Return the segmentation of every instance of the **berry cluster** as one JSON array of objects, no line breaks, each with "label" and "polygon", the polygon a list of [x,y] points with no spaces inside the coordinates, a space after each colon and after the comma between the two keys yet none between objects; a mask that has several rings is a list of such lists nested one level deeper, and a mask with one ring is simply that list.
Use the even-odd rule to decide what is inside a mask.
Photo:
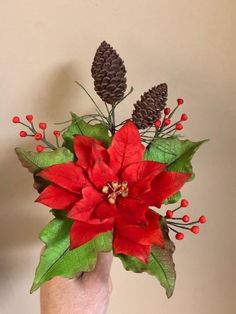
[{"label": "berry cluster", "polygon": [[184,235],[183,233],[176,230],[176,228],[185,229],[183,230],[188,230],[195,234],[198,234],[200,230],[199,226],[196,224],[203,224],[207,221],[205,216],[200,216],[197,221],[190,221],[190,217],[188,215],[184,215],[181,217],[174,217],[174,213],[179,209],[188,207],[189,203],[186,199],[182,199],[179,206],[173,210],[167,210],[166,213],[165,218],[167,222],[169,229],[175,232],[176,233],[175,237],[178,241],[184,239]]},{"label": "berry cluster", "polygon": [[46,148],[48,148],[54,150],[59,147],[59,142],[58,138],[60,137],[60,131],[56,130],[53,131],[53,135],[55,136],[56,142],[56,146],[48,141],[46,138],[46,134],[47,124],[44,122],[40,122],[38,125],[39,130],[37,130],[33,123],[33,115],[29,114],[24,118],[28,121],[26,123],[22,122],[20,118],[17,116],[12,117],[12,122],[16,124],[20,124],[27,128],[31,132],[27,132],[23,130],[19,131],[19,136],[23,138],[26,137],[34,137],[35,141],[40,141],[45,144],[43,145],[37,145],[36,147],[36,151],[38,152],[42,152]]},{"label": "berry cluster", "polygon": [[167,107],[164,110],[164,115],[162,120],[160,119],[159,119],[154,122],[154,127],[155,125],[157,135],[161,135],[163,136],[167,135],[171,135],[171,133],[182,130],[183,128],[183,122],[188,120],[188,115],[185,113],[182,114],[178,121],[172,124],[171,125],[172,121],[171,119],[174,114],[179,107],[184,103],[184,100],[182,99],[177,99],[177,104],[176,106],[172,111],[171,108]]}]

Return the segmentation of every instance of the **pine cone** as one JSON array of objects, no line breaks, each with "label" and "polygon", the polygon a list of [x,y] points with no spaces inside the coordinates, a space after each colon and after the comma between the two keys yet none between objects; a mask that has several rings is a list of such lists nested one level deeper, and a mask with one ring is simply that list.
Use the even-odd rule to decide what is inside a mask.
[{"label": "pine cone", "polygon": [[153,125],[153,124],[157,119],[161,117],[161,112],[164,108],[166,105],[167,98],[168,94],[168,88],[166,83],[164,83],[154,87],[147,92],[146,92],[141,96],[141,100],[137,101],[134,105],[135,108],[133,112],[132,117],[133,121],[139,129],[144,129],[148,127]]},{"label": "pine cone", "polygon": [[119,101],[123,98],[125,91],[127,87],[126,82],[126,76],[125,78],[126,71],[123,60],[119,56],[115,50],[104,40],[100,45],[96,52],[92,66],[91,72],[94,79],[94,84],[95,90],[102,100],[107,103],[113,105],[118,101]]}]

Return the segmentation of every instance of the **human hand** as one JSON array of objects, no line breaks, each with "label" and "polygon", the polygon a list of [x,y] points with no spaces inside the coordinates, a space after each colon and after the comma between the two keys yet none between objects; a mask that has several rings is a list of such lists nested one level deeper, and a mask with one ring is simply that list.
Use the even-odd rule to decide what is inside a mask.
[{"label": "human hand", "polygon": [[68,279],[60,277],[56,277],[42,285],[40,293],[41,314],[106,314],[112,288],[110,273],[113,255],[111,253],[100,253],[98,257],[95,269],[91,272],[87,273],[83,273],[83,275],[77,278],[72,279]]}]

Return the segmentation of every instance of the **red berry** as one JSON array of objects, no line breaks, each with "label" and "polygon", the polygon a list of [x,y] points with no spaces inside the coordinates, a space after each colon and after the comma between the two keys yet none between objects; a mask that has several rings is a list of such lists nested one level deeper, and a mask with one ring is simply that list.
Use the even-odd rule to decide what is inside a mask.
[{"label": "red berry", "polygon": [[177,123],[175,127],[176,130],[182,130],[183,129],[183,125],[181,123]]},{"label": "red berry", "polygon": [[47,124],[43,122],[40,122],[39,124],[39,128],[43,130],[45,130],[47,128]]},{"label": "red berry", "polygon": [[190,221],[190,217],[187,215],[185,215],[182,217],[182,221],[187,223],[188,222]]},{"label": "red berry", "polygon": [[162,123],[160,119],[159,119],[155,121],[154,124],[155,128],[158,129],[161,125]]},{"label": "red berry", "polygon": [[191,229],[190,229],[192,233],[197,234],[198,234],[200,230],[199,226],[192,226]]},{"label": "red berry", "polygon": [[184,113],[181,115],[181,121],[187,121],[188,119],[188,115]]},{"label": "red berry", "polygon": [[33,115],[29,114],[27,115],[26,116],[26,120],[31,123],[33,120]]},{"label": "red berry", "polygon": [[44,151],[45,147],[41,145],[37,145],[39,146],[36,146],[36,150],[37,152],[41,152]]},{"label": "red berry", "polygon": [[163,122],[164,124],[164,125],[168,126],[171,122],[171,120],[167,118],[166,119],[165,118]]},{"label": "red berry", "polygon": [[35,140],[41,140],[42,138],[42,134],[40,133],[36,133],[34,136]]},{"label": "red berry", "polygon": [[180,232],[181,233],[177,233],[175,237],[177,240],[183,240],[184,238],[184,234]]},{"label": "red berry", "polygon": [[165,115],[169,115],[171,111],[172,110],[168,107],[164,109],[164,113]]},{"label": "red berry", "polygon": [[171,219],[172,218],[174,214],[172,210],[167,210],[166,213],[166,217],[167,219]]},{"label": "red berry", "polygon": [[178,99],[177,100],[178,106],[182,105],[184,102],[184,100],[180,98]]},{"label": "red berry", "polygon": [[60,135],[61,134],[60,131],[56,130],[54,131],[53,132],[54,136],[58,138]]},{"label": "red berry", "polygon": [[15,116],[12,118],[12,122],[15,123],[20,123],[20,118],[18,116]]},{"label": "red berry", "polygon": [[199,217],[199,221],[198,219],[199,223],[203,224],[206,223],[206,217],[204,216]]},{"label": "red berry", "polygon": [[187,207],[189,204],[188,200],[184,199],[182,199],[181,202],[180,206],[183,207]]},{"label": "red berry", "polygon": [[24,131],[20,131],[19,133],[20,137],[26,137],[27,135],[28,134]]}]

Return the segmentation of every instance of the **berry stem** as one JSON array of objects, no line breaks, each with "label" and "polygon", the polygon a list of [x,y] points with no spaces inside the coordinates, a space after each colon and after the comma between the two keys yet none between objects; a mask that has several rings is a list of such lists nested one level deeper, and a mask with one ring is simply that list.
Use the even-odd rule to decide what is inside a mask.
[{"label": "berry stem", "polygon": [[[31,127],[26,124],[22,122],[19,123],[21,124],[28,128],[33,134],[32,136],[33,136],[37,133],[38,133],[34,127],[32,123],[31,122]],[[43,138],[40,140],[44,143],[50,148],[53,150],[55,150],[57,147],[52,144],[46,140],[47,139],[43,137]],[[27,135],[30,136],[32,135]]]},{"label": "berry stem", "polygon": [[178,233],[178,231],[173,228],[169,226],[168,227],[168,228],[176,233]]},{"label": "berry stem", "polygon": [[185,225],[192,225],[200,223],[197,221],[193,222],[187,223],[180,223],[176,222],[178,223],[172,222],[176,225],[182,225],[180,226]]},{"label": "berry stem", "polygon": [[170,120],[171,118],[174,114],[175,113],[179,106],[177,105],[170,114],[169,117]]},{"label": "berry stem", "polygon": [[[177,227],[183,229],[190,230],[190,228],[188,227],[183,226],[185,225],[184,223],[184,225],[172,222],[169,222],[168,220],[168,226],[169,224],[175,227]],[[170,225],[169,228],[171,229]]]},{"label": "berry stem", "polygon": [[174,212],[180,209],[181,208],[183,207],[180,206],[176,208],[172,211]]}]

